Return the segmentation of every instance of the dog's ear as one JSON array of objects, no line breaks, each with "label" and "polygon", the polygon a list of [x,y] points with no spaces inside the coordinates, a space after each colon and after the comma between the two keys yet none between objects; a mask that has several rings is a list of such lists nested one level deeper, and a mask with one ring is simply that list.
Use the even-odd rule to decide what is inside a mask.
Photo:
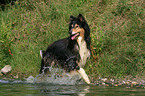
[{"label": "dog's ear", "polygon": [[71,14],[70,17],[70,21],[74,20],[74,18]]},{"label": "dog's ear", "polygon": [[74,18],[71,14],[70,16],[69,25],[74,19]]},{"label": "dog's ear", "polygon": [[83,18],[82,14],[79,14],[78,17],[79,20],[84,23],[85,21],[84,16]]}]

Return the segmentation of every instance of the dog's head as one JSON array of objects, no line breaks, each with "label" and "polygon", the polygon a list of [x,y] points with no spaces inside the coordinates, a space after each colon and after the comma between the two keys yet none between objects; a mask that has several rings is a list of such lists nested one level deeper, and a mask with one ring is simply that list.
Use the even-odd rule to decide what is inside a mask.
[{"label": "dog's head", "polygon": [[75,40],[79,37],[86,39],[90,34],[90,30],[88,25],[86,21],[82,15],[80,14],[79,13],[78,17],[76,17],[70,16],[69,30],[69,34],[70,34],[72,40]]}]

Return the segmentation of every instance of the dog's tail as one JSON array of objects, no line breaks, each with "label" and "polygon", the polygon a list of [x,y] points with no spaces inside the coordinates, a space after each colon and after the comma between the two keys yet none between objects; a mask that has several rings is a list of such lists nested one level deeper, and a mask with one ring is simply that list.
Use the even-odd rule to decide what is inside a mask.
[{"label": "dog's tail", "polygon": [[40,50],[40,55],[42,59],[43,57],[44,51],[42,50]]}]

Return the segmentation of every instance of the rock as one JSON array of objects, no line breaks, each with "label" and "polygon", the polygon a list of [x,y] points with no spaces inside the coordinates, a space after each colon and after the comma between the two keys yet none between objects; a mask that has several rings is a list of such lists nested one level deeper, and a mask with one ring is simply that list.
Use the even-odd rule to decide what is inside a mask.
[{"label": "rock", "polygon": [[1,69],[1,73],[6,74],[12,70],[11,66],[10,65],[6,65],[5,67]]},{"label": "rock", "polygon": [[110,79],[111,83],[112,82],[116,81],[114,79]]},{"label": "rock", "polygon": [[118,85],[119,84],[115,84],[113,85],[117,87]]},{"label": "rock", "polygon": [[105,85],[104,81],[103,83],[102,81],[102,85]]},{"label": "rock", "polygon": [[101,80],[105,82],[107,79],[108,78],[102,78]]},{"label": "rock", "polygon": [[133,81],[132,84],[134,85],[139,84],[137,82]]},{"label": "rock", "polygon": [[18,73],[15,77],[14,75],[13,78],[19,78]]}]

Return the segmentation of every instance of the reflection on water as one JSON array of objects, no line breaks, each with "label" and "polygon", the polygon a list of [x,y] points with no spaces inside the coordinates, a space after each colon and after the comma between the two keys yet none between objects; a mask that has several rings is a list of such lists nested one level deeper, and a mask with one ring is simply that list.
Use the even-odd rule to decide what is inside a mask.
[{"label": "reflection on water", "polygon": [[85,96],[87,92],[88,94],[89,92],[89,86],[84,85],[76,86],[78,85],[73,86],[75,85],[71,86],[73,85],[51,85],[47,86],[38,86],[42,88],[40,91],[41,94],[53,95],[57,96],[55,95],[67,95],[67,96],[71,95],[75,96],[73,95],[81,96]]}]

